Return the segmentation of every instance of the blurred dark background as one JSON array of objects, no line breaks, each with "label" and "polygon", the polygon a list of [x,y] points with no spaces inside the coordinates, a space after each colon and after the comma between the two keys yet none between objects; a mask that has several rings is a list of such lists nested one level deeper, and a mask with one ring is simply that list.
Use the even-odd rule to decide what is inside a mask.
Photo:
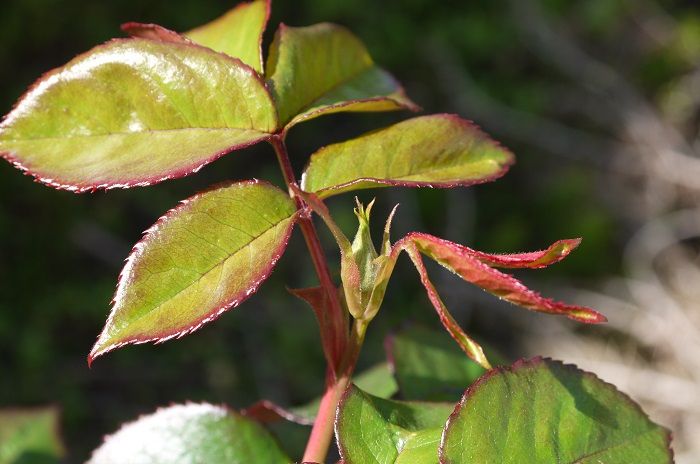
[{"label": "blurred dark background", "polygon": [[[395,74],[426,113],[454,112],[473,120],[516,153],[518,162],[507,176],[495,183],[461,190],[377,190],[360,192],[364,202],[377,195],[374,217],[376,233],[393,205],[400,202],[393,238],[412,230],[423,230],[485,251],[504,252],[540,249],[559,238],[584,237],[583,245],[569,258],[551,269],[517,275],[545,293],[595,307],[611,317],[608,327],[583,327],[508,307],[435,268],[430,269],[449,306],[468,331],[512,358],[541,353],[587,366],[643,402],[657,420],[674,429],[678,462],[697,462],[700,406],[697,360],[700,347],[697,294],[700,169],[695,151],[700,117],[700,8],[695,0],[461,0],[457,1],[279,0],[274,3],[267,43],[279,22],[300,26],[328,20],[348,26],[365,42],[377,62]],[[86,356],[106,318],[117,275],[131,246],[156,219],[179,201],[217,181],[258,177],[280,182],[272,149],[263,145],[230,154],[193,176],[148,188],[79,195],[43,187],[2,161],[0,167],[0,407],[58,404],[70,462],[83,462],[105,434],[114,431],[120,423],[172,402],[197,401],[224,402],[239,409],[263,397],[288,405],[305,402],[321,392],[324,368],[314,317],[302,302],[288,295],[284,288],[315,285],[315,277],[298,232],[270,280],[247,302],[189,337],[159,346],[133,346],[114,352],[87,367]],[[210,0],[159,1],[3,0],[0,6],[0,110],[4,115],[27,87],[44,72],[121,33],[118,26],[126,21],[154,22],[182,32],[217,17],[236,3]],[[437,327],[438,322],[407,260],[401,260],[382,312],[371,327],[360,367],[383,359],[383,337],[409,320]],[[314,149],[408,117],[394,113],[334,115],[297,126],[287,140],[298,171]],[[330,203],[348,234],[355,229],[351,195],[343,195]],[[667,390],[649,392],[644,379]],[[338,258],[326,234],[329,258]]]}]

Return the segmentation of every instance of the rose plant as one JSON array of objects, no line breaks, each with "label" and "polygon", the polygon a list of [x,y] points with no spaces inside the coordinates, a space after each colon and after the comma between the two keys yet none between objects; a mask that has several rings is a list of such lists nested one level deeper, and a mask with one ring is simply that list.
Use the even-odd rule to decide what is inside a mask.
[{"label": "rose plant", "polygon": [[[457,463],[552,462],[659,463],[672,461],[669,432],[650,421],[630,399],[593,375],[549,358],[523,359],[508,367],[493,367],[482,347],[457,324],[429,278],[424,259],[431,259],[463,279],[504,300],[530,310],[564,316],[583,323],[603,323],[606,318],[594,310],[546,299],[499,269],[542,268],[564,259],[579,243],[579,239],[560,240],[542,251],[506,255],[485,253],[419,231],[392,242],[389,231],[396,208],[385,222],[381,243],[375,248],[370,231],[371,204],[355,203],[358,231],[350,238],[338,226],[326,206],[326,198],[361,189],[385,187],[464,187],[498,179],[512,166],[513,155],[470,122],[450,113],[418,116],[360,136],[326,146],[312,154],[301,177],[293,171],[284,138],[295,125],[333,112],[419,111],[392,75],[375,64],[361,41],[343,27],[327,23],[304,27],[279,26],[265,59],[261,41],[270,15],[270,1],[243,3],[211,23],[181,34],[154,24],[127,23],[121,27],[129,37],[103,43],[40,78],[0,124],[0,151],[5,159],[48,186],[78,192],[145,186],[192,174],[225,154],[263,141],[271,144],[285,182],[284,189],[262,180],[234,180],[188,197],[158,220],[135,245],[121,273],[110,314],[88,358],[88,363],[111,351],[134,343],[158,343],[190,334],[245,301],[265,281],[284,252],[294,226],[303,234],[320,286],[291,291],[310,305],[316,316],[327,367],[325,393],[316,404],[288,409],[264,400],[240,412],[207,403],[169,406],[124,426],[93,453],[90,463],[251,463],[324,462],[334,438],[343,463]],[[417,327],[394,335],[387,344],[389,364],[353,377],[367,327],[379,311],[397,259],[404,251],[413,264],[442,325],[462,351],[460,356],[441,336]],[[272,423],[285,421],[312,425],[303,456],[288,456],[271,429]],[[334,282],[313,222],[314,214],[329,229],[339,248],[340,283]]]}]

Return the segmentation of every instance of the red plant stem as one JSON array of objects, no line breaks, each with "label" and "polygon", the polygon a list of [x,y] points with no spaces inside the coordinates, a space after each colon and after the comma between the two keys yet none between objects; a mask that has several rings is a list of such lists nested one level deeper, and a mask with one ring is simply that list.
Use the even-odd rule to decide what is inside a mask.
[{"label": "red plant stem", "polygon": [[[319,406],[319,410],[306,446],[303,461],[314,462],[322,462],[326,459],[333,435],[333,429],[335,422],[335,412],[341,397],[350,380],[364,337],[364,330],[361,330],[362,335],[358,337],[357,327],[353,326],[352,337],[349,341],[348,316],[340,301],[337,289],[331,278],[326,258],[311,217],[300,215],[299,224],[321,285],[327,296],[329,304],[327,313],[320,313],[319,322],[320,329],[331,332],[321,339],[333,340],[333,346],[324,346],[324,353],[328,364],[326,374],[326,390]],[[276,134],[270,141],[274,149],[290,195],[296,203],[298,209],[306,208],[303,201],[295,195],[291,185],[298,186],[284,141],[284,134]]]},{"label": "red plant stem", "polygon": [[[299,223],[322,287],[327,295],[329,303],[328,313],[323,314],[323,320],[319,320],[320,329],[332,332],[323,339],[333,340],[334,346],[324,346],[324,351],[328,364],[326,376],[326,389],[319,406],[319,410],[312,429],[303,458],[305,462],[324,462],[333,437],[336,409],[341,397],[349,382],[355,366],[364,337],[365,325],[356,321],[350,335],[348,324],[348,316],[341,303],[337,289],[331,278],[324,253],[311,217],[301,215]],[[295,200],[298,209],[306,208],[302,200],[294,194],[291,185],[298,187],[284,141],[284,133],[273,136],[270,141],[274,149],[291,197]]]},{"label": "red plant stem", "polygon": [[[333,332],[326,338],[335,344],[331,347],[324,347],[325,354],[334,378],[339,374],[337,370],[346,349],[348,334],[348,327],[347,316],[341,304],[337,289],[331,278],[324,253],[314,225],[310,217],[302,215],[298,221],[311,256],[313,264],[321,285],[327,296],[329,303],[330,314],[324,314],[324,320],[319,321],[322,330],[329,330]],[[295,199],[298,210],[305,207],[302,201],[289,187],[293,185],[297,186],[295,177],[284,141],[284,135],[276,135],[270,140],[276,154],[291,196]]]}]

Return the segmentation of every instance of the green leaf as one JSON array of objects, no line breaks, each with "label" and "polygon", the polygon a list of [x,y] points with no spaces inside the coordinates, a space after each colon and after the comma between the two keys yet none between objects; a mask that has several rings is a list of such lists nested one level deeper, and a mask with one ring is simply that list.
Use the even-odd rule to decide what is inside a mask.
[{"label": "green leaf", "polygon": [[327,146],[314,153],[302,178],[302,189],[317,194],[323,198],[347,191],[386,186],[421,187],[426,186],[444,188],[471,185],[491,181],[505,174],[514,159],[511,153],[492,140],[471,123],[454,115],[438,114],[413,118],[383,129],[366,134],[352,140]]},{"label": "green leaf", "polygon": [[442,439],[440,449],[441,463],[458,464],[476,463],[491,464],[533,462],[542,463],[635,463],[642,464],[671,463],[670,433],[652,422],[632,400],[592,374],[550,359],[536,358],[528,361],[519,361],[509,369],[495,369],[484,376],[469,388],[451,416]]},{"label": "green leaf", "polygon": [[448,403],[401,402],[383,399],[367,394],[352,384],[343,396],[339,405],[336,421],[336,432],[341,456],[346,464],[384,463],[408,464],[437,463],[437,452],[442,430],[453,406]]},{"label": "green leaf", "polygon": [[239,59],[262,75],[263,71],[262,39],[270,14],[270,0],[256,0],[251,2],[239,4],[224,15],[204,25],[185,33],[188,38],[197,43]]},{"label": "green leaf", "polygon": [[402,88],[390,74],[375,65],[367,50],[357,37],[343,27],[332,24],[323,23],[307,27],[296,28],[281,24],[272,43],[267,63],[267,76],[278,107],[281,125],[289,127],[300,122],[325,114],[343,111],[386,111],[404,108],[417,109],[405,95]]},{"label": "green leaf", "polygon": [[289,196],[272,185],[257,180],[232,184],[193,196],[158,220],[134,248],[121,274],[112,310],[105,327],[90,354],[89,360],[125,344],[163,341],[188,334],[248,298],[268,276],[284,250],[296,218],[296,208]]},{"label": "green leaf", "polygon": [[88,464],[115,464],[120,463],[141,464],[189,464],[210,463],[247,464],[256,462],[273,464],[293,462],[280,449],[278,445],[266,430],[254,421],[223,407],[206,404],[185,404],[161,409],[152,414],[125,425],[113,435],[107,437],[104,444],[95,451]]},{"label": "green leaf", "polygon": [[277,125],[274,105],[264,84],[254,70],[237,60],[197,45],[140,39],[119,39],[97,47],[44,76],[32,87],[0,125],[0,151],[6,159],[48,185],[75,191],[147,185],[189,174],[231,150],[244,147],[268,138]]},{"label": "green leaf", "polygon": [[59,435],[58,412],[55,408],[38,408],[36,409],[10,409],[0,410],[0,464],[40,463],[44,464],[57,463],[65,452]]},{"label": "green leaf", "polygon": [[484,368],[467,357],[444,332],[438,332],[419,326],[415,326],[401,331],[387,338],[385,345],[390,362],[403,399],[412,400],[445,401],[457,401],[465,389],[485,372]]}]

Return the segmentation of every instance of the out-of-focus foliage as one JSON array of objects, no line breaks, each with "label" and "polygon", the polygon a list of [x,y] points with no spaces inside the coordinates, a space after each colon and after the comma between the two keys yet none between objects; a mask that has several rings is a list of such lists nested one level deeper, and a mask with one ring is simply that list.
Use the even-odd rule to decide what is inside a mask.
[{"label": "out-of-focus foliage", "polygon": [[[659,213],[698,204],[695,195],[679,196],[672,186],[643,173],[650,164],[633,136],[654,131],[635,128],[625,114],[643,115],[617,92],[603,87],[584,72],[572,72],[581,56],[541,49],[548,41],[539,18],[614,70],[689,141],[698,136],[697,81],[694,72],[700,53],[700,15],[692,1],[650,0],[485,0],[463,1],[397,0],[382,3],[382,15],[371,0],[303,0],[275,3],[271,22],[302,26],[326,20],[346,25],[365,42],[376,63],[393,72],[406,86],[407,94],[429,113],[451,111],[474,120],[516,153],[518,163],[505,178],[494,184],[451,191],[361,192],[364,202],[377,194],[376,217],[386,216],[394,203],[401,202],[393,230],[396,238],[411,230],[422,230],[487,251],[539,249],[561,237],[584,237],[583,245],[567,260],[537,277],[591,288],[608,277],[623,274],[623,246],[637,227]],[[5,162],[0,168],[0,405],[61,404],[70,462],[83,462],[105,433],[114,430],[117,424],[171,402],[197,401],[224,402],[240,408],[263,396],[282,404],[298,404],[316,396],[323,377],[323,360],[312,312],[280,289],[316,284],[300,237],[295,236],[262,295],[253,297],[246,308],[226,314],[217,325],[157,350],[150,346],[133,347],[98,362],[89,371],[84,360],[107,314],[117,275],[130,246],[166,209],[210,184],[235,176],[276,179],[272,150],[263,146],[240,151],[205,168],[199,176],[165,183],[148,189],[81,195],[52,191],[20,175]],[[120,33],[119,24],[128,21],[155,22],[182,32],[215,18],[232,6],[230,2],[207,0],[160,1],[6,0],[0,3],[0,112],[5,114],[27,86],[43,72]],[[509,354],[523,354],[509,327],[496,325],[515,312],[500,304],[472,314],[472,309],[491,305],[435,269],[435,282],[458,320],[474,334]],[[362,366],[382,359],[383,333],[405,318],[438,323],[406,260],[401,260],[387,294],[386,307],[370,332]],[[317,148],[402,119],[402,114],[337,115],[298,126],[288,139],[297,173]],[[339,207],[338,220],[348,233],[355,223],[347,197],[330,201]],[[638,356],[665,352],[658,340],[648,340]],[[614,330],[611,337],[619,346],[631,341]],[[537,5],[543,14],[532,16],[523,5]],[[673,426],[683,421],[669,412],[666,424]],[[271,346],[258,343],[262,337],[276,341]],[[582,300],[606,313],[607,308]]]}]

